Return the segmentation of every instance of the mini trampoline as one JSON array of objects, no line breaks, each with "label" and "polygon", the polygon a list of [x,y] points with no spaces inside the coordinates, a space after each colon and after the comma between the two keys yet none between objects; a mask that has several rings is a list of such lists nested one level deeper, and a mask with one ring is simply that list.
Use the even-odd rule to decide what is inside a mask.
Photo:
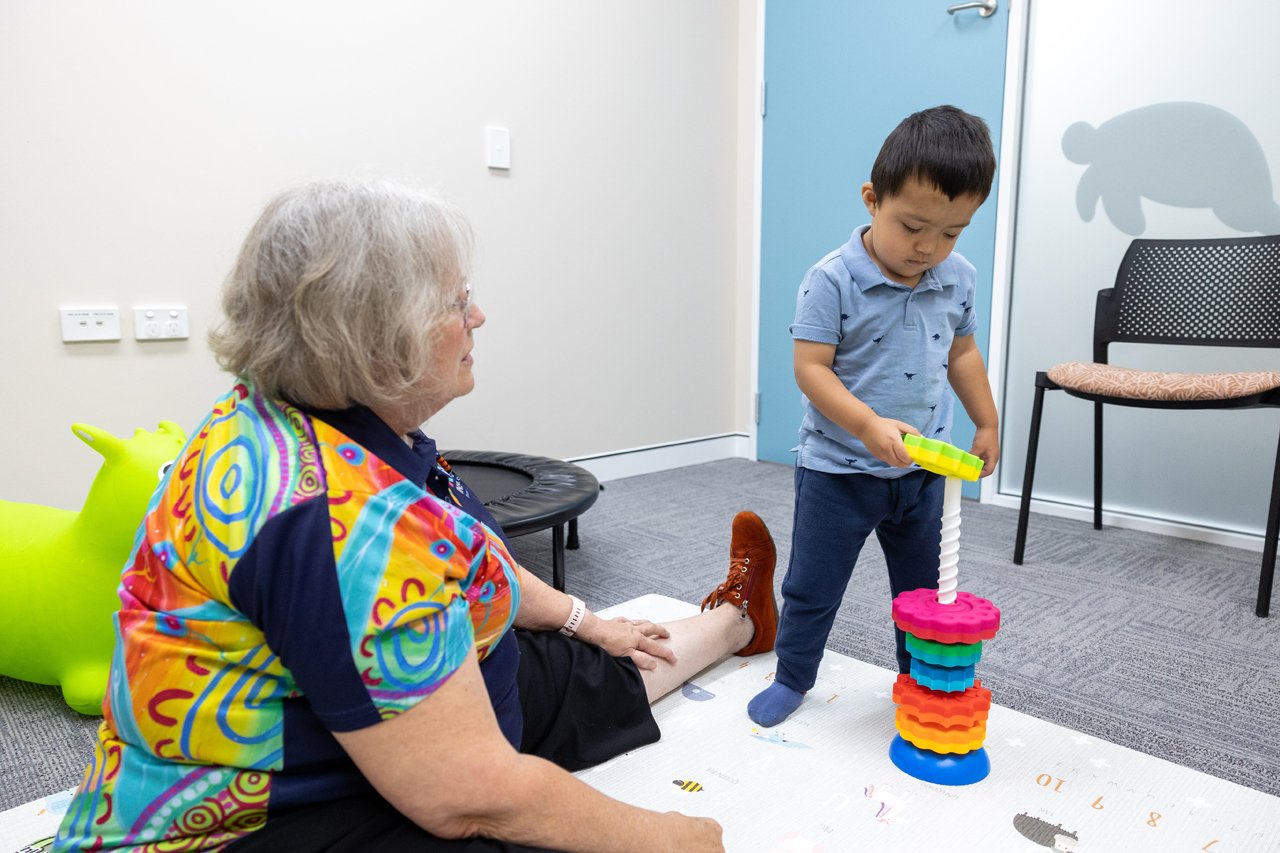
[{"label": "mini trampoline", "polygon": [[[578,549],[577,518],[591,507],[599,497],[600,485],[595,476],[581,466],[547,457],[500,452],[459,450],[442,452],[449,465],[483,503],[509,537],[516,537],[552,528],[552,585],[558,590],[564,591],[565,548]],[[567,543],[565,535],[565,524],[569,526]]]}]

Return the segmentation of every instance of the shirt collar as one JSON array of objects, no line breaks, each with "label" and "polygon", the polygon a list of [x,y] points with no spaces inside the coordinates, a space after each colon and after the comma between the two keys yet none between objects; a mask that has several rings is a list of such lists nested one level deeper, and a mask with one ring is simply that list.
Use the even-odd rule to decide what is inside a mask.
[{"label": "shirt collar", "polygon": [[945,262],[926,271],[914,288],[887,280],[879,268],[867,253],[862,237],[871,226],[868,224],[857,227],[849,240],[840,250],[840,255],[851,278],[860,291],[864,292],[881,285],[899,289],[907,289],[917,291],[941,290],[944,286],[958,285],[958,281],[943,281],[939,274],[939,270],[946,266]]},{"label": "shirt collar", "polygon": [[302,406],[303,411],[339,431],[391,466],[407,480],[422,486],[435,468],[436,454],[435,442],[416,429],[410,434],[413,444],[412,448],[389,426],[370,409],[361,404],[342,410],[321,410]]}]

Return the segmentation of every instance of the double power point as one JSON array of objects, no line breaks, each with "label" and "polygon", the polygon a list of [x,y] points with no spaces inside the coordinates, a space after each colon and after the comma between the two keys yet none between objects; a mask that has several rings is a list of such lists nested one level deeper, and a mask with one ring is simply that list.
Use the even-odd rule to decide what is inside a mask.
[{"label": "double power point", "polygon": [[189,327],[187,309],[176,305],[175,307],[134,307],[134,337],[138,341],[184,339],[189,338]]}]

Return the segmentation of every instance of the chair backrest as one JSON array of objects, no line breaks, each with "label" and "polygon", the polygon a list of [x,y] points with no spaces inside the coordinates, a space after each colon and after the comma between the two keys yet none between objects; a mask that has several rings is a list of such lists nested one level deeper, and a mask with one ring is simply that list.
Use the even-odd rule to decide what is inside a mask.
[{"label": "chair backrest", "polygon": [[1098,291],[1094,335],[1094,362],[1105,363],[1108,343],[1126,342],[1221,346],[1280,347],[1280,235],[1272,236],[1191,240],[1133,240],[1120,265],[1114,287]]}]

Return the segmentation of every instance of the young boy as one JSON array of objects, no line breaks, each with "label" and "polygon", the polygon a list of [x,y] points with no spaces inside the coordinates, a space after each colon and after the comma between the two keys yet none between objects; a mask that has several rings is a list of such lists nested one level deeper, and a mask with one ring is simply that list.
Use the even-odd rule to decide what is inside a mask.
[{"label": "young boy", "polygon": [[[864,540],[874,529],[887,559],[891,593],[937,585],[944,478],[914,467],[901,440],[904,432],[949,441],[952,422],[952,388],[977,428],[971,452],[984,459],[983,476],[990,474],[998,459],[997,413],[975,338],[975,268],[951,249],[990,190],[996,163],[986,122],[950,105],[909,115],[887,138],[860,193],[872,221],[808,271],[800,286],[793,334],[795,378],[806,399],[797,457],[793,538],[790,563],[781,588],[784,601],[775,648],[778,661],[774,682],[749,702],[748,715],[761,726],[773,726],[790,716],[814,683],[827,638]],[[897,660],[902,673],[910,669],[902,630],[897,630]]]}]

